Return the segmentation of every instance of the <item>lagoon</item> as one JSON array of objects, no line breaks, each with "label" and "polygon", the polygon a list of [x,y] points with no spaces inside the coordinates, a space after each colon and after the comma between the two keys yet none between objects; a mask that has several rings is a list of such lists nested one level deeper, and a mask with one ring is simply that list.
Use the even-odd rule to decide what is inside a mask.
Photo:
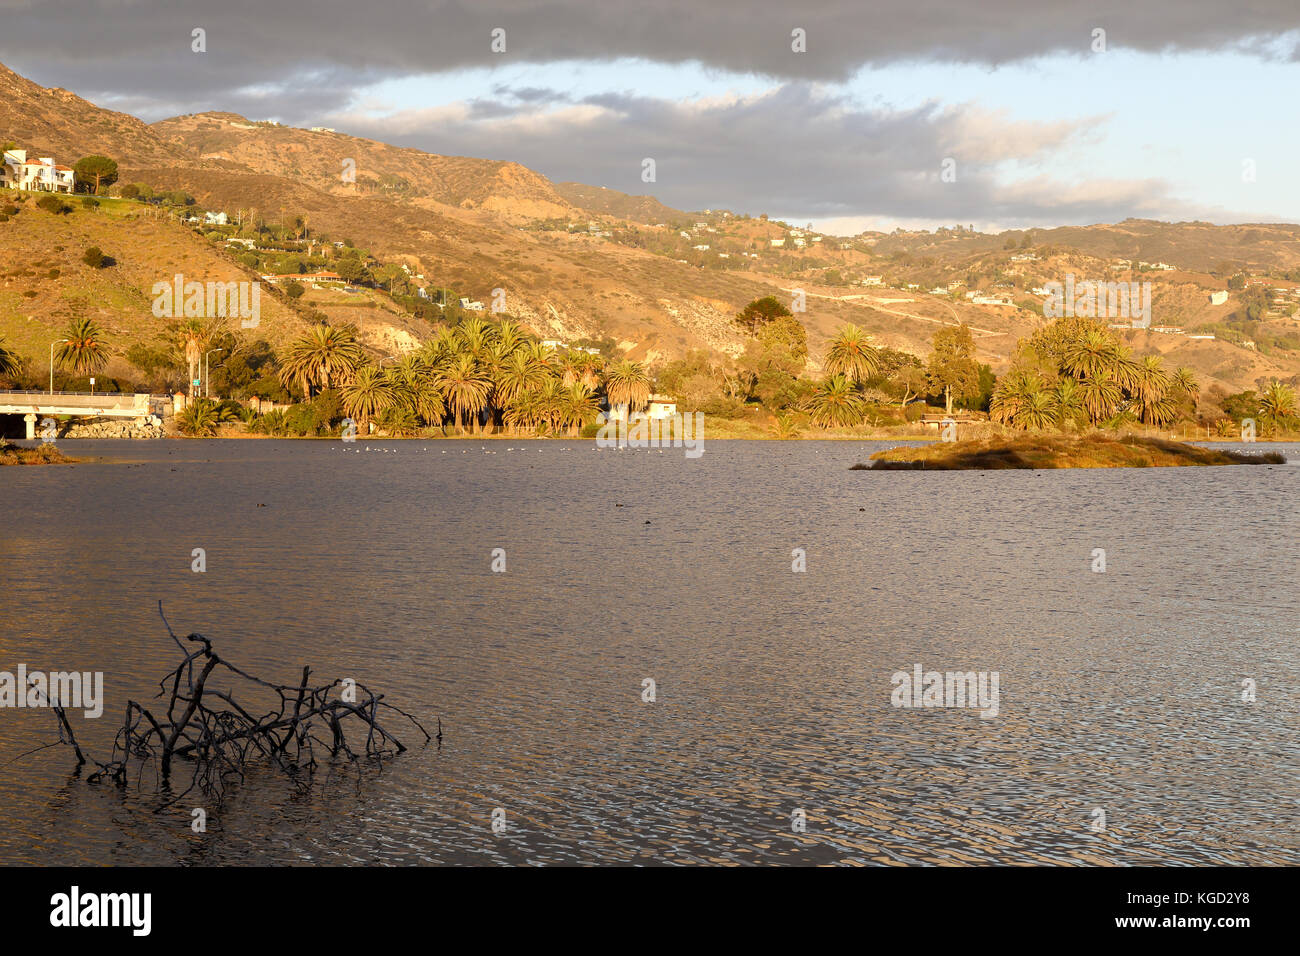
[{"label": "lagoon", "polygon": [[[360,774],[341,768],[300,793],[276,772],[256,771],[217,808],[196,799],[157,815],[153,796],[71,779],[72,755],[60,747],[20,756],[56,736],[47,711],[0,709],[0,864],[952,863],[1300,864],[1299,625],[1300,466],[973,472],[849,472],[849,466],[899,442],[715,442],[693,460],[677,449],[608,449],[573,441],[60,441],[80,465],[0,471],[7,520],[0,530],[0,670],[104,672],[105,717],[75,722],[84,745],[104,753],[127,697],[146,698],[177,655],[156,614],[159,599],[177,632],[201,631],[228,658],[263,676],[291,683],[307,663],[318,676],[354,676],[445,731],[441,746],[421,746]],[[998,674],[998,716],[967,708],[892,706],[891,674],[914,669]],[[190,831],[192,808],[208,809],[208,833]],[[1224,446],[1298,454],[1297,446]],[[504,549],[506,572],[492,572],[493,549]],[[205,571],[192,571],[193,549],[204,549]]]}]

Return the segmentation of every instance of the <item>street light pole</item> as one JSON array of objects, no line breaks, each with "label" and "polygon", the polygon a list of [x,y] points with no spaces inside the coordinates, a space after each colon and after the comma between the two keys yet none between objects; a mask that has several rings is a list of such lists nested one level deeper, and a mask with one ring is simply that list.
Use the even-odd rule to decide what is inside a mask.
[{"label": "street light pole", "polygon": [[216,348],[205,353],[204,361],[205,371],[205,398],[210,398],[210,371],[209,356],[215,352],[224,351],[224,348]]}]

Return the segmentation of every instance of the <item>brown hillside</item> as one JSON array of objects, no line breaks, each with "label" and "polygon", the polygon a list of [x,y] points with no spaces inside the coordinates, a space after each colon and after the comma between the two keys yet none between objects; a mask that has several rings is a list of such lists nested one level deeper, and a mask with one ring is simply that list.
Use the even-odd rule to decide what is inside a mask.
[{"label": "brown hillside", "polygon": [[59,162],[70,166],[83,156],[96,153],[111,156],[124,165],[147,164],[168,164],[187,161],[191,158],[183,148],[165,143],[142,121],[132,116],[100,108],[63,89],[46,89],[22,77],[0,64],[0,139],[12,140],[28,151],[29,157],[52,156]]},{"label": "brown hillside", "polygon": [[[544,177],[516,163],[437,155],[345,135],[259,124],[232,113],[205,113],[173,118],[155,124],[150,128],[161,138],[185,153],[254,172],[278,176],[339,196],[384,196],[407,200],[428,199],[451,206],[492,211],[510,220],[569,216],[577,214]],[[345,160],[354,162],[355,183],[344,181]]]}]

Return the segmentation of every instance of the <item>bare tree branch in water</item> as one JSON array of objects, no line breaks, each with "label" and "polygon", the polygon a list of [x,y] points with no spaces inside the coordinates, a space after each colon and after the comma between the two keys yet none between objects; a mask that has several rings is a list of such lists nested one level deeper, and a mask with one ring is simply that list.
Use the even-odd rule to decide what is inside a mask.
[{"label": "bare tree branch in water", "polygon": [[[175,763],[184,763],[192,769],[189,786],[175,800],[195,789],[218,798],[231,781],[242,781],[251,762],[264,761],[286,773],[301,786],[309,786],[321,753],[337,759],[379,761],[406,751],[405,745],[379,722],[381,707],[405,718],[429,741],[434,739],[412,715],[389,703],[359,682],[338,679],[313,686],[310,667],[303,667],[300,681],[290,686],[257,678],[216,654],[209,639],[194,633],[178,639],[166,619],[159,601],[159,614],[184,657],[159,683],[158,699],[167,698],[160,718],[136,700],[129,700],[108,761],[96,760],[80,746],[62,705],[50,702],[59,724],[59,741],[74,748],[78,771],[89,762],[97,768],[87,778],[91,783],[108,780],[125,787],[133,761],[141,770],[155,765],[163,788],[171,791]],[[222,678],[232,681],[225,689],[215,689]],[[364,730],[364,744],[356,742]],[[439,720],[438,743],[442,736]]]}]

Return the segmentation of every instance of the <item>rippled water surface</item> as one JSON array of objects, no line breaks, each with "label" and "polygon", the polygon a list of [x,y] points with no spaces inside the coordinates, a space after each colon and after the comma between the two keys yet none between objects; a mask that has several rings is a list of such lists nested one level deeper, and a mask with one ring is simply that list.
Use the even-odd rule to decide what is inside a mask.
[{"label": "rippled water surface", "polygon": [[[353,676],[444,731],[444,740],[361,772],[341,767],[301,794],[276,772],[256,771],[210,812],[206,836],[189,831],[191,799],[161,814],[151,785],[127,793],[74,778],[67,749],[27,752],[56,738],[49,712],[0,709],[0,863],[1154,863],[1300,863],[1300,596],[1300,466],[940,473],[848,471],[882,442],[707,442],[704,457],[688,461],[679,450],[599,451],[592,442],[60,442],[79,466],[0,469],[0,669],[103,670],[108,708],[99,721],[75,720],[84,744],[106,752],[128,697],[147,698],[177,655],[156,614],[160,599],[177,631],[199,631],[241,667],[289,684],[308,663],[319,677]],[[891,707],[891,674],[923,668],[999,673],[1000,714],[990,720],[969,709]],[[507,573],[490,572],[492,549],[506,549]],[[207,572],[191,572],[192,549],[206,549]],[[794,548],[806,549],[807,573],[791,573]],[[505,809],[507,831],[492,833],[492,809]],[[1090,571],[1095,548],[1106,550],[1106,573]],[[795,809],[806,812],[807,833],[790,832]],[[656,702],[642,702],[643,679],[655,680]],[[1244,679],[1255,681],[1257,701],[1241,701]]]}]

